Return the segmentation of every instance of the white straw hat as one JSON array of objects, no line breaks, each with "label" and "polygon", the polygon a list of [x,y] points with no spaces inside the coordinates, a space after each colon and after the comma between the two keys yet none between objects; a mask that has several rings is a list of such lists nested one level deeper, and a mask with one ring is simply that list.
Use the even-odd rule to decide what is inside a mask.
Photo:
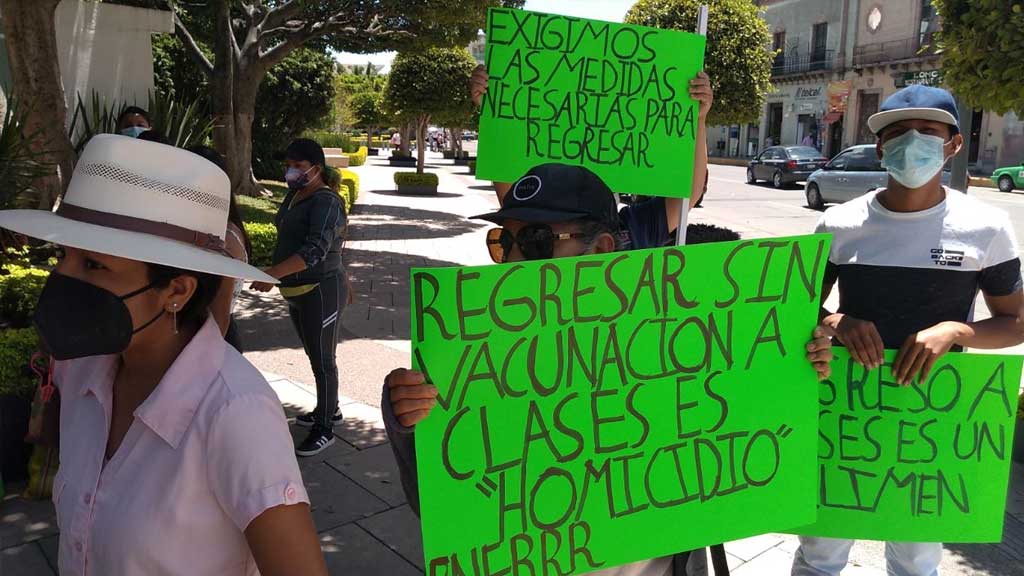
[{"label": "white straw hat", "polygon": [[0,210],[0,227],[48,242],[128,259],[228,277],[277,283],[276,279],[227,255],[224,248],[230,199],[230,183],[227,175],[214,164],[192,152],[166,145],[118,135],[98,135],[91,139],[78,161],[64,198],[54,212],[38,210]]}]

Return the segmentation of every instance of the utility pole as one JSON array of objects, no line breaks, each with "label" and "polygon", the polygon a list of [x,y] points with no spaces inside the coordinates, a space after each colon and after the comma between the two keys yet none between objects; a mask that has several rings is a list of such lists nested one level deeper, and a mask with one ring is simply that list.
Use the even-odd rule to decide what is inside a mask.
[{"label": "utility pole", "polygon": [[969,184],[968,161],[970,156],[971,134],[973,130],[973,108],[956,95],[956,103],[960,118],[960,131],[964,141],[963,147],[959,154],[952,159],[951,170],[951,187],[967,194]]}]

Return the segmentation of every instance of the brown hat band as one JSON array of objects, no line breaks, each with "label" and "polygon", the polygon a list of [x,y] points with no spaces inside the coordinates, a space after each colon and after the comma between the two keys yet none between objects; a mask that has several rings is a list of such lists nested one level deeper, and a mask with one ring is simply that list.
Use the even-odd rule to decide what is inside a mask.
[{"label": "brown hat band", "polygon": [[171,224],[93,210],[65,203],[61,203],[56,212],[59,216],[80,222],[127,231],[154,235],[192,245],[205,250],[214,251],[228,256],[224,240],[214,235],[188,229]]}]

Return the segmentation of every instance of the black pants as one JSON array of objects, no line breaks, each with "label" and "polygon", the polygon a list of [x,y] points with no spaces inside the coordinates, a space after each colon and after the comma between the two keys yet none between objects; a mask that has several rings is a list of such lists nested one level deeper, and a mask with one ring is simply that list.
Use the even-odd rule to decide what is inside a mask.
[{"label": "black pants", "polygon": [[313,414],[315,423],[327,432],[332,429],[331,419],[338,408],[338,373],[336,359],[336,350],[341,313],[347,301],[347,289],[339,275],[322,281],[314,290],[298,297],[286,299],[288,304],[290,317],[302,342],[314,374],[317,392],[317,404]]}]

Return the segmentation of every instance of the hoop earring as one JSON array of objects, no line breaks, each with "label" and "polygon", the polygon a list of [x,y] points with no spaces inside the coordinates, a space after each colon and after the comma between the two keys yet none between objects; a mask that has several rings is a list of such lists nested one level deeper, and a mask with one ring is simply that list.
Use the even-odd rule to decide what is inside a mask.
[{"label": "hoop earring", "polygon": [[176,302],[172,304],[173,328],[173,332],[175,335],[179,334],[178,324],[177,319],[177,312],[180,305]]}]

